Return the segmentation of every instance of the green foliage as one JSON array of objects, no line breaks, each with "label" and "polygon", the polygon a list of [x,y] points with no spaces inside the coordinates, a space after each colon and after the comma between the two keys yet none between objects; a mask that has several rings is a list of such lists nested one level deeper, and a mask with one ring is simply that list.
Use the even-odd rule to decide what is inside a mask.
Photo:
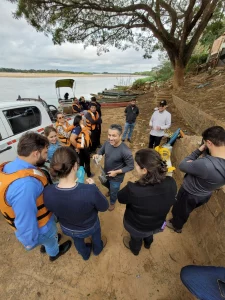
[{"label": "green foliage", "polygon": [[186,72],[192,71],[196,69],[199,65],[206,63],[207,57],[208,57],[208,53],[204,53],[200,54],[192,55],[192,57],[190,59],[186,68]]},{"label": "green foliage", "polygon": [[225,1],[219,1],[219,2],[207,26],[204,31],[202,36],[200,40],[200,44],[207,47],[207,49],[210,49],[215,39],[216,39],[222,35],[225,31]]},{"label": "green foliage", "polygon": [[143,85],[147,82],[157,81],[158,82],[162,82],[166,81],[172,77],[174,72],[171,64],[169,61],[165,61],[159,66],[154,68],[150,71],[148,71],[148,72],[150,76],[139,79],[134,82],[133,85],[134,88],[137,88]]},{"label": "green foliage", "polygon": [[135,80],[135,81],[132,86],[134,89],[138,88],[142,86],[147,82],[151,82],[154,81],[154,77],[150,76],[148,77],[146,77]]},{"label": "green foliage", "polygon": [[150,76],[151,75],[151,71],[145,71],[141,72],[136,72],[132,74],[137,75]]}]

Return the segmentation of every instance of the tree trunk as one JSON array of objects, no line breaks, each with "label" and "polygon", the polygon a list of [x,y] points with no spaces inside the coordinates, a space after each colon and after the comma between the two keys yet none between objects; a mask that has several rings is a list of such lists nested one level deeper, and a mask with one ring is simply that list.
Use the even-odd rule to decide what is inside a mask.
[{"label": "tree trunk", "polygon": [[174,89],[178,89],[184,85],[184,74],[185,68],[183,63],[179,60],[175,60],[174,74],[173,79],[173,87]]}]

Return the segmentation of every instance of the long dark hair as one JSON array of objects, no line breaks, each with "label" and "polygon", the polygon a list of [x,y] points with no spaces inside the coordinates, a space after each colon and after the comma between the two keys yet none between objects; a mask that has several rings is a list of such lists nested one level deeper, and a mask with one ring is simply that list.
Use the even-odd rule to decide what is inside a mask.
[{"label": "long dark hair", "polygon": [[78,126],[80,126],[80,121],[82,120],[82,116],[78,114],[77,114],[74,119],[73,124],[75,127]]},{"label": "long dark hair", "polygon": [[135,155],[135,160],[138,165],[141,169],[145,168],[148,172],[140,178],[138,182],[142,185],[146,186],[144,185],[152,184],[152,185],[160,183],[166,178],[167,168],[166,162],[162,160],[160,155],[159,154],[159,153],[152,149],[142,149],[138,151],[137,151]]},{"label": "long dark hair", "polygon": [[53,177],[63,178],[67,177],[70,173],[76,162],[77,163],[78,162],[78,158],[77,153],[73,149],[69,147],[64,146],[59,148],[58,148],[53,155],[52,159],[50,163],[50,172]]}]

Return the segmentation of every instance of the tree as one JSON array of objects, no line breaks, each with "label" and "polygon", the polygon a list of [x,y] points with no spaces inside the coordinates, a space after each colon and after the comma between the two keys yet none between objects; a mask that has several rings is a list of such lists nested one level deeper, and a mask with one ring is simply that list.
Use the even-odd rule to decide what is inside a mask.
[{"label": "tree", "polygon": [[24,16],[28,22],[38,30],[52,35],[54,43],[60,44],[66,41],[74,43],[83,42],[87,46],[89,45],[98,46],[98,52],[107,51],[111,45],[121,49],[127,49],[130,45],[138,49],[142,48],[145,52],[144,58],[149,58],[154,50],[162,48],[166,51],[174,69],[174,88],[183,85],[184,79],[184,70],[199,39],[210,19],[218,3],[224,0],[8,0],[17,4],[17,10],[14,16],[18,18]]}]

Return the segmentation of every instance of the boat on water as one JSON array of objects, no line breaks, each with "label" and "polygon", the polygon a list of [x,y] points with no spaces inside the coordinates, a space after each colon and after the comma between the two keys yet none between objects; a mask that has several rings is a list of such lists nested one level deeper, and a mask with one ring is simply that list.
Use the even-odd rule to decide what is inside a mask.
[{"label": "boat on water", "polygon": [[110,90],[105,90],[100,93],[98,93],[98,95],[111,96],[117,96],[128,97],[132,97],[140,95],[139,93],[131,93],[123,91],[119,91],[114,89]]},{"label": "boat on water", "polygon": [[117,103],[124,102],[128,103],[129,102],[133,99],[135,98],[126,98],[128,97],[124,98],[126,97],[116,98],[105,98],[105,97],[97,100],[99,101],[97,102],[102,103]]},{"label": "boat on water", "polygon": [[[60,79],[55,82],[55,85],[57,98],[59,105],[59,111],[60,111],[67,114],[72,114],[72,106],[75,96],[75,89],[76,83],[74,79]],[[69,94],[67,92],[64,96],[64,98],[62,98],[60,93],[60,89],[65,87],[70,88],[72,92],[72,96],[69,98]]]},{"label": "boat on water", "polygon": [[128,106],[128,102],[113,102],[109,103],[108,102],[104,103],[101,103],[101,107],[104,108],[113,108],[124,107]]}]

